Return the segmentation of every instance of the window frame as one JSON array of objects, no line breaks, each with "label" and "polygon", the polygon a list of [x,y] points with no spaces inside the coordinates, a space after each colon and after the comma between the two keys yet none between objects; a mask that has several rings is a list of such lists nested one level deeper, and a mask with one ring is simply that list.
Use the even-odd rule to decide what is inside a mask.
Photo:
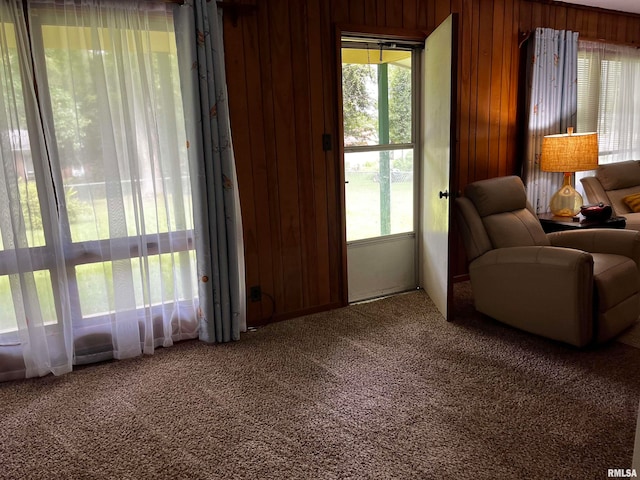
[{"label": "window frame", "polygon": [[[68,295],[62,295],[57,280],[58,266],[53,250],[54,228],[49,214],[44,210],[42,199],[50,200],[47,191],[47,183],[64,188],[61,165],[57,158],[49,158],[58,155],[55,130],[51,135],[52,144],[46,151],[34,150],[34,139],[40,136],[40,116],[45,116],[53,126],[54,110],[49,92],[45,51],[42,27],[50,23],[37,21],[39,15],[29,15],[25,1],[23,9],[27,24],[27,30],[31,42],[30,49],[32,66],[38,65],[42,79],[37,83],[33,67],[31,80],[37,87],[35,100],[29,95],[23,95],[32,158],[39,156],[47,160],[33,160],[34,178],[37,189],[45,245],[0,251],[0,277],[48,270],[56,312],[56,321],[44,326],[51,334],[61,321],[61,298],[69,298],[74,328],[90,327],[110,323],[115,312],[83,315],[76,276],[76,266],[140,258],[141,242],[146,256],[195,251],[194,228],[181,230],[98,240],[73,241],[68,213],[66,209],[66,199],[60,200],[59,196],[66,196],[65,192],[56,192],[56,206],[66,269]],[[28,251],[33,261],[31,271],[20,270],[13,259],[23,251]],[[29,73],[21,58],[19,60],[22,91],[29,91],[25,87]],[[5,343],[15,338],[18,329],[0,331],[0,341]],[[172,302],[135,309],[141,316],[145,310],[166,309]],[[122,242],[124,248],[116,250],[130,254],[112,255],[112,249],[108,246],[114,242]],[[192,308],[191,301],[177,300],[185,308]],[[33,8],[45,8],[37,5]],[[50,169],[45,169],[47,163]]]},{"label": "window frame", "polygon": [[[601,150],[602,143],[600,137],[604,135],[610,135],[613,130],[612,125],[606,125],[606,132],[601,132],[600,125],[607,116],[607,112],[603,111],[603,106],[610,102],[603,102],[603,97],[609,93],[603,87],[603,75],[609,73],[602,70],[609,69],[611,63],[626,58],[633,62],[640,63],[640,52],[637,57],[619,55],[619,51],[614,48],[617,44],[600,40],[580,39],[578,43],[578,64],[577,69],[578,89],[577,126],[580,132],[597,131],[599,137],[599,150],[598,155],[600,160],[604,157],[618,155],[623,156],[627,149],[620,147],[613,149]],[[598,50],[606,54],[615,55],[616,59],[588,57],[595,49],[594,44],[598,45]],[[585,87],[595,92],[595,94],[587,95],[583,102],[580,102],[580,89]],[[593,59],[597,60],[594,65],[580,66],[581,60],[588,61]],[[597,115],[588,115],[584,109],[597,109]],[[588,72],[590,82],[581,78],[581,72]],[[615,163],[622,160],[615,161],[600,161],[599,164]],[[618,61],[618,70],[624,61]],[[636,114],[640,119],[640,110]],[[585,46],[585,42],[589,43],[589,46]],[[633,46],[635,52],[638,48]],[[585,176],[584,172],[581,176]]]}]

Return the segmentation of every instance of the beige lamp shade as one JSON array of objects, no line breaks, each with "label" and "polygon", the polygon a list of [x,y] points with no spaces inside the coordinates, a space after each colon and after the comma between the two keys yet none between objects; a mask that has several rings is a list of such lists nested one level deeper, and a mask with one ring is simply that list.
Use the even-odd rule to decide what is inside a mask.
[{"label": "beige lamp shade", "polygon": [[597,168],[598,164],[598,146],[597,133],[593,132],[589,133],[572,133],[573,128],[569,128],[569,133],[565,134],[550,135],[543,137],[542,150],[540,164],[540,170],[550,172],[572,172],[590,170]]}]

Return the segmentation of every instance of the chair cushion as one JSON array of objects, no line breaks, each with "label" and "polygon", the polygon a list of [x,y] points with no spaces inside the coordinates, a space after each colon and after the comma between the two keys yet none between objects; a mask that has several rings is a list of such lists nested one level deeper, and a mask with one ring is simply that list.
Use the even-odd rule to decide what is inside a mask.
[{"label": "chair cushion", "polygon": [[478,181],[468,185],[465,189],[465,196],[472,202],[481,218],[493,248],[499,248],[517,246],[549,245],[549,242],[537,218],[529,208],[524,185],[518,176],[505,176]]},{"label": "chair cushion", "polygon": [[551,245],[549,240],[535,215],[525,208],[508,212],[491,215],[483,218],[483,222],[487,233],[494,248],[501,248],[519,246],[542,246]]},{"label": "chair cushion", "polygon": [[468,261],[472,261],[493,248],[492,244],[488,236],[482,220],[471,201],[465,197],[457,197],[454,201],[456,217],[462,239],[464,243]]},{"label": "chair cushion", "polygon": [[605,312],[638,292],[638,269],[636,263],[628,257],[612,254],[596,253],[592,253],[594,264],[594,276],[595,290],[598,300],[598,308],[599,312]]},{"label": "chair cushion", "polygon": [[521,179],[516,176],[507,176],[505,177],[499,177],[478,181],[468,185],[465,189],[465,196],[472,201],[481,217],[510,211],[523,209],[527,207],[527,201],[525,189]]},{"label": "chair cushion", "polygon": [[640,162],[636,160],[632,160],[616,163],[600,165],[596,171],[596,176],[605,190],[616,190],[630,187],[640,185]]}]

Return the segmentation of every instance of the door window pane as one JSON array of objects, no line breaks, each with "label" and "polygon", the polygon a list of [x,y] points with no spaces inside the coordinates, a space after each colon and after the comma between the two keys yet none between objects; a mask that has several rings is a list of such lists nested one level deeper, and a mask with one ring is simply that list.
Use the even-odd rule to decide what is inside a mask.
[{"label": "door window pane", "polygon": [[414,198],[413,189],[413,149],[400,150],[345,153],[346,197],[347,241],[352,241],[392,234],[412,232],[414,220],[413,207]]},{"label": "door window pane", "polygon": [[[412,51],[400,47],[355,41],[343,39],[342,58],[343,120],[344,127],[347,241],[352,241],[414,231],[413,126]],[[374,48],[361,48],[369,44]]]},{"label": "door window pane", "polygon": [[412,95],[411,52],[402,50],[369,50],[350,48],[342,48],[343,121],[344,125],[344,147],[372,145],[407,144],[412,143]]}]

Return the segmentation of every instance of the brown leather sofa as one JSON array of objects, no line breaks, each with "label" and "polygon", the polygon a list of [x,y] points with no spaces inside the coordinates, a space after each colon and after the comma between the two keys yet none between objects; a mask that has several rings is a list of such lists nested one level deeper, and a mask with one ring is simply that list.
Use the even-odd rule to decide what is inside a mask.
[{"label": "brown leather sofa", "polygon": [[614,216],[624,216],[626,220],[626,228],[640,231],[640,212],[634,212],[623,199],[631,194],[640,194],[640,161],[633,160],[616,163],[601,165],[597,168],[595,176],[585,177],[581,179],[587,198],[588,203],[596,204],[601,202],[612,206]]},{"label": "brown leather sofa", "polygon": [[497,320],[532,333],[580,347],[610,340],[637,321],[640,313],[640,233],[631,230],[595,229],[574,230],[545,234],[526,197],[525,188],[519,176],[508,176],[474,182],[465,188],[465,195],[456,199],[455,208],[469,263],[469,272],[476,309]]}]

